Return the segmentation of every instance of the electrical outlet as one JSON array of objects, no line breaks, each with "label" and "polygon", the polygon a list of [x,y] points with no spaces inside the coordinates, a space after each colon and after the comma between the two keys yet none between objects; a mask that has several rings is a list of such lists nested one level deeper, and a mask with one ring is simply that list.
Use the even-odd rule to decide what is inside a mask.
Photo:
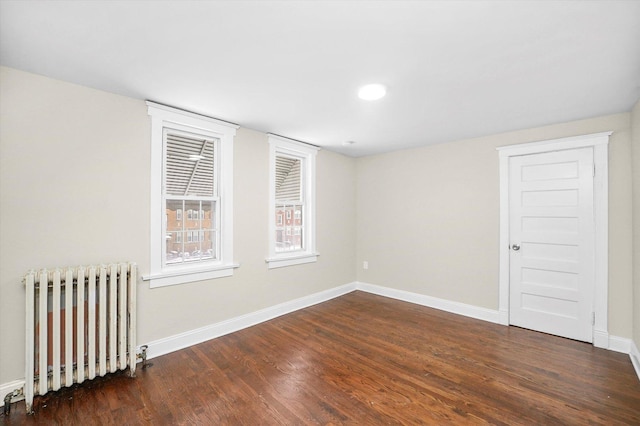
[{"label": "electrical outlet", "polygon": [[363,261],[363,269],[367,270],[369,266],[368,261]]}]

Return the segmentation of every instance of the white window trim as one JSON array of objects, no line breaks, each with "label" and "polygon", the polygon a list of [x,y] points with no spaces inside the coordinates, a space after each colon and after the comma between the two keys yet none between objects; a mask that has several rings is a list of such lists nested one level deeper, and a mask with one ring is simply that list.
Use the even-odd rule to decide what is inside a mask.
[{"label": "white window trim", "polygon": [[[150,273],[143,276],[143,280],[149,281],[152,288],[231,276],[233,275],[233,269],[239,266],[233,262],[233,139],[239,126],[212,118],[147,101],[148,113],[151,117],[151,181],[150,254]],[[221,236],[219,261],[201,264],[164,267],[162,256],[164,244],[163,235],[163,224],[164,208],[162,204],[163,164],[163,131],[165,127],[213,137],[219,140],[220,169],[219,174],[219,195],[221,200],[220,221],[220,230]]]},{"label": "white window trim", "polygon": [[[266,260],[269,269],[290,266],[307,263],[316,262],[319,255],[316,250],[316,155],[320,148],[304,143],[268,133],[268,139],[270,146],[269,189],[269,256]],[[305,251],[300,251],[279,253],[275,249],[276,221],[275,180],[276,154],[290,155],[302,158],[305,164],[304,178],[304,194],[303,233],[305,240]]]}]

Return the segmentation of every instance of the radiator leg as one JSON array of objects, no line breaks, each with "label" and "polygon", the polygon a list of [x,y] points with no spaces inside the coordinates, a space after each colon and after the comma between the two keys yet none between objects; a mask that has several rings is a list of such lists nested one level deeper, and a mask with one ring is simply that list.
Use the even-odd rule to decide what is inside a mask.
[{"label": "radiator leg", "polygon": [[7,394],[4,398],[4,415],[7,416],[10,414],[11,408],[11,402],[12,398],[18,396],[22,394],[22,389],[20,388],[21,389],[16,389],[13,391]]},{"label": "radiator leg", "polygon": [[11,400],[13,396],[13,392],[8,394],[7,394],[4,399],[4,415],[7,416],[10,414],[11,408]]},{"label": "radiator leg", "polygon": [[150,367],[154,365],[151,363],[147,362],[147,352],[148,346],[144,345],[140,347],[141,352],[142,353],[138,354],[138,358],[142,359],[142,369],[145,369]]}]

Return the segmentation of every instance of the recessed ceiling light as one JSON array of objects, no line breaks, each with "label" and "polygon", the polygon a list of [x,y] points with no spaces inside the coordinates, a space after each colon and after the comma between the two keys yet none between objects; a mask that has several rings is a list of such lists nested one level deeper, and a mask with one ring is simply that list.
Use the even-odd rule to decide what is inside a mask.
[{"label": "recessed ceiling light", "polygon": [[359,89],[358,94],[359,97],[364,100],[376,100],[381,98],[385,96],[386,92],[386,87],[381,84],[370,84],[363,86]]}]

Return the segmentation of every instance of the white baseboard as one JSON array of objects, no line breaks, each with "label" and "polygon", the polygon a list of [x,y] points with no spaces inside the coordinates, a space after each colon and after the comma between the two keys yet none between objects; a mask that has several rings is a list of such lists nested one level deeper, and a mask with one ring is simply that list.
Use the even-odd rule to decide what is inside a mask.
[{"label": "white baseboard", "polygon": [[[147,343],[147,355],[148,359],[163,355],[273,319],[280,316],[332,299],[357,290],[437,309],[448,312],[494,323],[507,325],[505,321],[505,313],[498,311],[410,292],[361,282],[354,282],[348,284],[283,303],[254,312],[217,323]],[[629,354],[637,375],[640,380],[640,353],[635,343],[630,339],[610,335],[606,333],[594,333],[594,346]],[[24,387],[24,380],[17,380],[0,385],[0,406],[4,405],[3,397],[13,391]],[[17,396],[12,402],[22,400],[24,396]],[[597,346],[596,341],[601,345]]]},{"label": "white baseboard", "polygon": [[632,363],[637,375],[640,381],[640,351],[634,341],[631,341],[631,346],[629,354]]},{"label": "white baseboard", "polygon": [[594,329],[593,332],[593,346],[600,348],[609,349],[610,345],[610,338],[609,334],[606,330],[602,330]]},{"label": "white baseboard", "polygon": [[324,302],[356,290],[356,282],[345,285],[286,302],[254,312],[196,329],[147,343],[147,358],[149,359],[166,354],[215,338],[237,331],[316,304]]},{"label": "white baseboard", "polygon": [[637,376],[640,381],[640,352],[635,342],[631,339],[614,336],[609,336],[609,344],[604,348],[613,351],[628,354]]},{"label": "white baseboard", "polygon": [[499,317],[500,319],[499,324],[507,326],[509,325],[509,314],[508,310],[505,310],[503,309],[498,311],[499,313]]},{"label": "white baseboard", "polygon": [[452,313],[486,321],[494,323],[502,324],[502,319],[499,311],[447,300],[396,289],[360,282],[357,282],[357,289],[367,292],[420,305],[441,310]]},{"label": "white baseboard", "polygon": [[[23,389],[25,384],[25,380],[17,380],[5,383],[0,385],[0,407],[4,407],[4,397],[8,394],[12,392],[17,389]],[[14,402],[24,400],[23,392],[20,392],[20,395],[13,398],[11,402]]]},{"label": "white baseboard", "polygon": [[609,339],[608,345],[603,348],[613,351],[627,354],[631,354],[631,349],[632,341],[631,339],[615,336],[609,335]]},{"label": "white baseboard", "polygon": [[149,359],[166,354],[231,333],[316,304],[324,302],[356,290],[360,290],[379,295],[409,302],[495,323],[500,323],[500,315],[497,311],[395,289],[359,282],[348,284],[260,310],[258,311],[192,330],[147,343],[147,358]]}]

